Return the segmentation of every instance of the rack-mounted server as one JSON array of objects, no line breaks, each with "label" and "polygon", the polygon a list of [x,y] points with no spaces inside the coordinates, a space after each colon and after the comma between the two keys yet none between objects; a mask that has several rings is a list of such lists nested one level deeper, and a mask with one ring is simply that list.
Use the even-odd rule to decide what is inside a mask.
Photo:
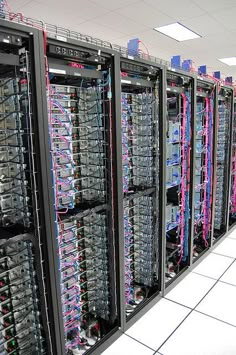
[{"label": "rack-mounted server", "polygon": [[170,282],[189,264],[189,255],[191,228],[191,212],[192,208],[191,203],[191,166],[192,156],[191,152],[192,142],[192,123],[193,79],[180,73],[168,71],[167,76],[166,107],[167,105],[166,126],[166,217],[165,221],[166,239],[165,264],[165,278],[166,282]]},{"label": "rack-mounted server", "polygon": [[210,247],[211,243],[212,210],[213,194],[214,162],[214,133],[216,121],[215,112],[215,93],[217,89],[215,83],[201,79],[197,81],[196,102],[195,129],[195,180],[194,203],[194,224],[193,247],[193,256],[195,260],[204,250]]},{"label": "rack-mounted server", "polygon": [[159,143],[160,85],[161,69],[151,65],[148,61],[144,63],[127,59],[120,57],[121,106],[122,151],[123,207],[124,254],[124,277],[125,309],[127,321],[147,303],[154,294],[158,294],[160,290],[160,239],[161,231],[159,226],[160,220],[160,205],[161,199],[160,186],[160,148]]},{"label": "rack-mounted server", "polygon": [[214,242],[218,240],[222,235],[226,233],[228,227],[227,224],[229,201],[229,191],[230,173],[231,169],[230,164],[230,149],[233,108],[233,91],[231,87],[223,86],[219,86],[217,99],[218,99],[217,139],[216,156],[216,175],[215,188],[214,201],[215,205],[214,216]]},{"label": "rack-mounted server", "polygon": [[235,223],[236,219],[236,107],[235,98],[234,101],[234,108],[233,112],[232,129],[232,133],[231,131],[232,137],[231,158],[231,172],[230,176],[231,180],[230,197],[229,212],[229,225],[230,229]]},{"label": "rack-mounted server", "polygon": [[[39,354],[52,354],[55,349],[55,336],[51,331],[53,327],[51,289],[52,276],[48,274],[49,264],[47,260],[48,256],[47,241],[45,237],[47,231],[44,207],[48,202],[43,200],[42,186],[45,181],[42,122],[39,123],[40,108],[37,106],[40,102],[40,93],[36,98],[36,83],[38,79],[38,74],[34,69],[40,59],[35,55],[37,51],[38,32],[25,27],[5,23],[1,20],[0,25],[0,165],[0,307],[1,314],[0,327],[0,353],[16,355]],[[47,273],[48,279],[44,278]]]},{"label": "rack-mounted server", "polygon": [[113,114],[114,110],[113,91],[113,57],[109,54],[101,53],[94,48],[80,46],[73,43],[63,43],[55,40],[49,39],[47,43],[47,94],[49,117],[49,136],[51,147],[52,186],[54,191],[55,225],[57,245],[57,261],[56,265],[59,281],[59,307],[62,336],[62,354],[77,354],[90,353],[106,335],[118,328],[118,317],[119,307],[117,293],[117,254],[115,238],[115,189],[113,140],[115,135]]},{"label": "rack-mounted server", "polygon": [[36,276],[36,259],[39,259],[39,251],[37,247],[33,245],[34,237],[29,234],[22,234],[12,238],[1,240],[0,249],[0,263],[1,268],[0,285],[1,328],[1,333],[0,354],[12,354],[16,355],[21,354],[46,354],[47,347],[44,330],[42,325],[40,300],[39,291],[39,285],[42,286],[42,282]]}]

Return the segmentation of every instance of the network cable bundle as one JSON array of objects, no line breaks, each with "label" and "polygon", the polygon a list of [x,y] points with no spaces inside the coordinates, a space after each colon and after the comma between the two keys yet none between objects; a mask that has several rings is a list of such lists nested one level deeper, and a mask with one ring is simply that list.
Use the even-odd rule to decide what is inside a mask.
[{"label": "network cable bundle", "polygon": [[60,292],[65,343],[65,350],[67,354],[82,354],[93,347],[99,340],[111,330],[116,320],[117,315],[114,285],[114,253],[113,232],[114,228],[113,207],[113,193],[111,173],[112,163],[111,134],[111,63],[105,56],[98,56],[80,49],[74,50],[78,57],[73,60],[67,60],[66,49],[59,51],[60,46],[48,44],[48,77],[50,81],[48,88],[48,100],[53,183],[54,189],[58,255],[58,263],[60,279]]},{"label": "network cable bundle", "polygon": [[122,116],[121,120],[122,126],[122,161],[123,165],[124,221],[125,265],[125,289],[126,311],[127,316],[131,315],[136,308],[150,297],[157,290],[158,268],[157,250],[158,246],[157,234],[158,228],[158,215],[157,206],[159,202],[158,195],[158,154],[159,150],[158,137],[158,70],[153,68],[148,65],[141,65],[122,60],[121,65],[121,104]]},{"label": "network cable bundle", "polygon": [[196,129],[196,139],[195,162],[195,185],[194,208],[194,231],[193,256],[196,257],[204,251],[210,245],[211,227],[212,223],[211,219],[212,213],[213,166],[213,151],[214,107],[214,85],[199,81],[197,87],[197,98],[196,119],[195,123]]},{"label": "network cable bundle", "polygon": [[190,159],[191,137],[191,80],[187,77],[182,77],[168,72],[167,79],[167,115],[166,148],[166,184],[167,194],[166,217],[166,282],[170,281],[187,265],[189,242],[190,204]]},{"label": "network cable bundle", "polygon": [[25,170],[26,166],[25,162],[26,148],[23,141],[25,139],[27,127],[24,121],[27,107],[24,107],[28,99],[27,86],[27,79],[13,75],[13,77],[0,78],[0,116],[0,128],[1,170],[0,193],[1,191],[0,202],[0,218],[2,226],[18,224],[29,228],[31,221],[31,212],[29,209],[29,196],[27,192],[28,186],[28,182],[26,178]]},{"label": "network cable bundle", "polygon": [[36,131],[36,117],[32,101],[33,87],[33,69],[30,41],[28,37],[0,31],[1,40],[0,53],[0,233],[1,237],[0,246],[0,308],[1,312],[0,325],[0,354],[25,355],[51,354],[49,331],[47,320],[45,286],[42,263],[43,254],[41,248],[41,240],[43,232],[39,202],[40,198],[38,193],[40,169],[36,161],[36,155],[37,140],[34,136]]},{"label": "network cable bundle", "polygon": [[232,157],[231,176],[231,183],[230,202],[229,221],[229,225],[231,226],[235,223],[236,219],[236,117],[235,102],[234,104],[234,113],[232,125]]},{"label": "network cable bundle", "polygon": [[222,87],[219,92],[218,99],[218,118],[217,127],[218,131],[217,136],[217,155],[216,178],[215,207],[214,226],[214,238],[216,239],[220,237],[225,231],[226,227],[226,223],[227,200],[227,195],[225,192],[225,184],[229,184],[228,168],[229,170],[229,153],[230,131],[232,108],[232,90],[226,87]]},{"label": "network cable bundle", "polygon": [[30,235],[25,234],[6,240],[1,240],[0,249],[1,272],[0,279],[0,298],[1,320],[0,354],[4,355],[8,354],[17,355],[31,355],[46,354],[45,341],[40,316],[40,304],[38,284],[35,271],[35,249]]},{"label": "network cable bundle", "polygon": [[157,269],[155,263],[155,232],[153,228],[155,215],[154,214],[153,198],[150,196],[143,195],[139,197],[136,194],[136,197],[132,196],[132,198],[124,200],[124,225],[125,247],[125,295],[127,304],[126,309],[127,315],[131,314],[140,302],[147,299],[149,292],[157,280],[152,276],[157,274]]}]

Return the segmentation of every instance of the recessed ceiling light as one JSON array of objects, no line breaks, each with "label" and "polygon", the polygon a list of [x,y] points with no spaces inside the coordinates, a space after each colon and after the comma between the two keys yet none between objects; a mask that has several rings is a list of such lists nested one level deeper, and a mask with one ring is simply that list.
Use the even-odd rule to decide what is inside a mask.
[{"label": "recessed ceiling light", "polygon": [[202,36],[200,36],[186,27],[179,23],[174,23],[172,24],[155,28],[153,29],[172,38],[178,41],[182,41],[199,38]]},{"label": "recessed ceiling light", "polygon": [[217,59],[227,65],[232,66],[236,65],[236,57],[229,57],[227,58]]}]

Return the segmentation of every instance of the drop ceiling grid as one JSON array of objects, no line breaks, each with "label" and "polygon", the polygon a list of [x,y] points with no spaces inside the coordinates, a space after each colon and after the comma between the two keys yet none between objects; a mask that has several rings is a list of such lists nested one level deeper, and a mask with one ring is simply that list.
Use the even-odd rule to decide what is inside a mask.
[{"label": "drop ceiling grid", "polygon": [[[27,16],[40,19],[49,22],[86,34],[116,43],[124,46],[130,38],[138,37],[146,44],[151,54],[167,60],[173,55],[179,54],[186,58],[192,58],[198,65],[206,64],[214,70],[221,69],[228,75],[236,75],[236,67],[230,67],[220,63],[217,59],[224,57],[236,55],[236,26],[236,5],[235,0],[171,0],[167,1],[157,0],[70,0],[70,6],[65,6],[65,3],[57,0],[7,0],[13,11],[21,11]],[[202,36],[202,38],[188,41],[181,43],[153,31],[153,27],[156,27],[176,22],[177,20]]]}]

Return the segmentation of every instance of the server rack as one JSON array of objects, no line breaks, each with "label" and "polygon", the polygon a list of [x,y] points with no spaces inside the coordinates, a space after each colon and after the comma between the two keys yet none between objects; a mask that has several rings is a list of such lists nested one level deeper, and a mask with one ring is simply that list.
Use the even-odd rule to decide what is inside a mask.
[{"label": "server rack", "polygon": [[199,78],[197,80],[196,103],[195,128],[195,182],[194,205],[193,255],[193,261],[196,261],[201,254],[211,246],[212,240],[211,230],[213,213],[213,182],[215,170],[214,156],[215,146],[214,134],[216,129],[216,102],[215,98],[217,87],[216,83],[207,79]]},{"label": "server rack", "polygon": [[44,133],[45,119],[42,115],[40,86],[41,82],[39,70],[41,57],[39,51],[39,32],[34,29],[0,20],[0,166],[0,247],[1,269],[0,294],[1,320],[1,352],[13,354],[52,354],[56,352],[57,334],[57,325],[55,321],[57,310],[52,298],[54,290],[54,274],[50,271],[51,261],[50,257],[51,243],[47,237],[49,233],[49,225],[46,211],[48,207],[47,188],[47,175],[45,163],[47,159],[45,148],[47,144]]},{"label": "server rack", "polygon": [[217,98],[218,106],[217,129],[216,165],[216,173],[214,197],[214,204],[213,243],[217,242],[228,230],[228,219],[230,195],[230,176],[231,168],[230,164],[231,158],[231,141],[232,133],[233,111],[233,91],[232,87],[218,85],[218,90]]},{"label": "server rack", "polygon": [[124,240],[123,250],[124,256],[124,269],[121,289],[124,308],[123,315],[124,330],[129,327],[153,304],[159,299],[163,281],[162,274],[163,223],[162,208],[164,196],[164,164],[161,148],[164,137],[163,133],[164,87],[163,75],[165,73],[162,66],[145,59],[133,58],[127,58],[126,51],[120,56],[119,75],[120,95],[115,100],[120,100],[121,104],[120,118],[116,118],[120,124],[122,135],[120,143],[122,150],[122,169],[121,202],[123,207],[121,232],[123,232]]},{"label": "server rack", "polygon": [[235,97],[234,99],[234,108],[232,126],[232,130],[231,135],[232,133],[231,140],[232,138],[231,143],[232,143],[231,148],[230,155],[231,153],[231,164],[230,185],[230,194],[229,215],[229,229],[230,229],[235,225],[236,219],[236,190],[236,108]]},{"label": "server rack", "polygon": [[194,140],[192,137],[195,130],[195,122],[194,122],[196,82],[191,74],[176,69],[167,71],[166,106],[167,104],[166,127],[166,208],[165,229],[166,233],[165,262],[165,287],[167,287],[192,264],[192,249],[193,209],[192,205],[193,197],[194,175]]},{"label": "server rack", "polygon": [[117,182],[116,147],[117,136],[115,114],[117,109],[114,101],[115,93],[114,77],[116,76],[115,57],[112,50],[68,38],[66,43],[53,38],[47,37],[47,59],[46,86],[49,116],[49,136],[51,147],[51,164],[55,228],[52,235],[57,242],[56,250],[57,296],[61,345],[60,354],[95,353],[100,354],[103,348],[119,335],[120,322],[119,277],[119,241],[116,227],[118,223]]}]

